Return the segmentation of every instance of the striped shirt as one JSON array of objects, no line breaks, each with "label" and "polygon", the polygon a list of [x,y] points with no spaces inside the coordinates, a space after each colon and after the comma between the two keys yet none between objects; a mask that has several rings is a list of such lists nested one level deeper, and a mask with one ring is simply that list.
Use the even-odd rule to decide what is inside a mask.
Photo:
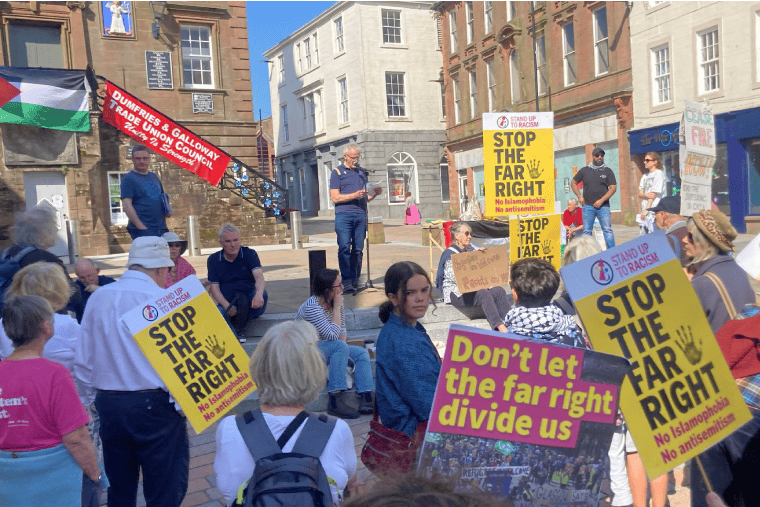
[{"label": "striped shirt", "polygon": [[339,326],[332,321],[334,315],[333,310],[325,310],[320,304],[316,296],[310,296],[299,308],[296,314],[296,319],[300,320],[304,320],[315,326],[318,332],[320,339],[325,341],[338,340],[341,335],[346,335],[345,316],[343,307],[341,307],[341,325]]}]

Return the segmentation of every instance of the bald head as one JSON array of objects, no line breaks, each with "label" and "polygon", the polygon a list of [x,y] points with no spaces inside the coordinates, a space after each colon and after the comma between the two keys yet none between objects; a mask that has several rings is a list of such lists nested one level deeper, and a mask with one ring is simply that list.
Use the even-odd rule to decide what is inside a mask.
[{"label": "bald head", "polygon": [[82,258],[75,264],[75,273],[81,283],[86,287],[92,285],[98,285],[98,277],[100,270],[90,259]]}]

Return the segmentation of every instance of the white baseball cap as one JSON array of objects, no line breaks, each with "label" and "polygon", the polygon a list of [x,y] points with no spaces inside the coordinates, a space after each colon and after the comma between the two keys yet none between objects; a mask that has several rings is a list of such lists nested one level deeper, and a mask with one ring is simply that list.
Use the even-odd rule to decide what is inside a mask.
[{"label": "white baseball cap", "polygon": [[167,241],[160,237],[154,236],[137,237],[131,244],[127,265],[128,269],[135,265],[140,265],[146,268],[153,268],[170,267],[174,266],[174,262],[171,260],[169,248]]}]

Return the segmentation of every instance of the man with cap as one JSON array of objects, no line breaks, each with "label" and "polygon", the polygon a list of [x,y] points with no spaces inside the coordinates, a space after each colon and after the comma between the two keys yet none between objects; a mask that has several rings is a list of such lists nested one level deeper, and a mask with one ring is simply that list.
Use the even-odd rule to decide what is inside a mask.
[{"label": "man with cap", "polygon": [[682,245],[683,238],[688,235],[687,224],[687,219],[680,214],[681,199],[680,196],[667,196],[662,198],[656,206],[646,209],[654,213],[655,222],[658,228],[665,230],[666,236],[670,245],[684,268],[689,261],[689,257]]},{"label": "man with cap", "polygon": [[[615,193],[617,185],[614,173],[604,162],[605,151],[598,147],[593,150],[591,163],[578,171],[571,181],[571,187],[582,207],[583,229],[583,235],[592,235],[595,218],[599,220],[607,248],[615,247],[614,235],[611,224],[610,198]],[[583,183],[583,194],[582,196],[577,183]]]},{"label": "man with cap", "polygon": [[175,264],[171,259],[167,242],[162,237],[137,237],[131,245],[126,271],[117,282],[101,287],[91,295],[82,320],[82,337],[75,356],[75,374],[87,385],[97,389],[95,405],[100,417],[100,434],[102,442],[105,471],[110,483],[108,498],[108,506],[135,506],[139,477],[142,470],[144,494],[147,506],[179,507],[187,491],[189,470],[189,445],[185,416],[171,399],[166,386],[144,354],[121,319],[124,314],[160,295],[169,269]]}]

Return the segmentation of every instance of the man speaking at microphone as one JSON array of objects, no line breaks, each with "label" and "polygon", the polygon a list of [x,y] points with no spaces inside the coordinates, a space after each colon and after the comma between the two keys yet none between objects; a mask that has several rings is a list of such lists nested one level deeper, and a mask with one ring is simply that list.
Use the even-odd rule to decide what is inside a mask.
[{"label": "man speaking at microphone", "polygon": [[367,204],[383,191],[378,185],[373,190],[373,194],[369,195],[366,188],[367,184],[367,179],[365,171],[359,167],[360,151],[355,144],[350,144],[345,148],[343,156],[344,162],[334,169],[330,178],[330,197],[335,207],[335,229],[337,236],[339,266],[344,287],[344,294],[354,295],[359,287],[362,263],[362,252],[367,226]]}]

